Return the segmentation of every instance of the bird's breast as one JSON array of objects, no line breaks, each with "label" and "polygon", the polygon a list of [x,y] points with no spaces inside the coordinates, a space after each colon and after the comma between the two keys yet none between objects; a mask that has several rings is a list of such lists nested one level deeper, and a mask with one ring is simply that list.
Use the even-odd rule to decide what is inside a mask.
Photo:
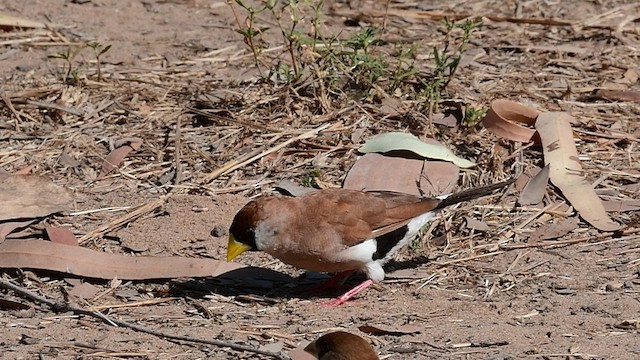
[{"label": "bird's breast", "polygon": [[365,264],[358,259],[340,256],[341,251],[330,252],[314,251],[316,252],[304,251],[296,251],[296,249],[289,248],[287,249],[267,249],[266,252],[287,264],[297,268],[311,271],[326,272],[340,272],[350,270],[360,270]]}]

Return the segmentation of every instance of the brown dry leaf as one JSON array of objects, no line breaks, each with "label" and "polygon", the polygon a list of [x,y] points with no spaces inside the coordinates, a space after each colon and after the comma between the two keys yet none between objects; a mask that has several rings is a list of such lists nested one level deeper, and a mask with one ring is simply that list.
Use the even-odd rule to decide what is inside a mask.
[{"label": "brown dry leaf", "polygon": [[275,187],[277,191],[283,194],[295,197],[303,195],[310,192],[317,191],[317,189],[308,187],[304,187],[296,184],[286,179],[279,182]]},{"label": "brown dry leaf", "polygon": [[541,170],[539,167],[535,166],[533,168],[527,169],[521,174],[517,178],[516,182],[514,184],[514,189],[519,192],[523,190],[524,188],[535,174],[536,174]]},{"label": "brown dry leaf", "polygon": [[418,333],[422,330],[422,326],[408,324],[397,327],[391,327],[386,325],[378,324],[376,325],[365,325],[359,326],[359,330],[369,334],[376,335],[405,335],[409,334]]},{"label": "brown dry leaf", "polygon": [[541,138],[545,163],[550,166],[550,181],[560,189],[565,197],[578,212],[582,218],[598,229],[604,231],[614,231],[622,227],[612,221],[607,214],[601,201],[590,184],[585,180],[585,173],[580,163],[578,154],[573,137],[573,132],[570,124],[572,117],[566,113],[556,112],[541,113],[536,122],[536,128]]},{"label": "brown dry leaf", "polygon": [[73,233],[69,229],[65,228],[57,228],[50,226],[45,226],[45,230],[50,241],[57,243],[68,245],[78,246],[79,242]]},{"label": "brown dry leaf", "polygon": [[620,188],[627,192],[632,193],[640,193],[640,183],[636,183],[632,184],[629,184],[620,186]]},{"label": "brown dry leaf", "polygon": [[479,231],[489,231],[490,229],[489,225],[482,221],[480,221],[472,217],[466,216],[464,217],[467,228]]},{"label": "brown dry leaf", "polygon": [[3,12],[0,12],[0,29],[7,31],[14,29],[27,28],[45,28],[46,26],[44,23],[23,18],[15,17]]},{"label": "brown dry leaf", "polygon": [[400,115],[406,112],[402,100],[392,97],[386,97],[381,100],[381,103],[379,109],[384,115],[395,117]]},{"label": "brown dry leaf", "polygon": [[555,239],[561,237],[576,229],[578,226],[579,220],[576,216],[571,218],[564,219],[554,223],[544,224],[537,229],[531,234],[529,238],[529,242],[535,242],[537,241]]},{"label": "brown dry leaf", "polygon": [[636,91],[628,90],[614,90],[600,89],[596,91],[595,96],[598,98],[606,100],[613,101],[631,102],[640,103],[640,92]]},{"label": "brown dry leaf", "polygon": [[548,183],[549,177],[550,169],[549,165],[545,165],[533,178],[532,177],[521,192],[518,199],[519,204],[524,205],[530,205],[539,204],[542,200],[546,192],[546,187]]},{"label": "brown dry leaf", "polygon": [[532,141],[539,142],[534,130],[515,123],[523,123],[533,127],[539,112],[532,108],[513,101],[499,99],[492,102],[489,110],[481,122],[486,129],[495,135],[505,138],[512,141],[527,142]]},{"label": "brown dry leaf", "polygon": [[622,79],[626,84],[631,85],[635,84],[638,81],[639,77],[638,71],[632,68],[629,68],[624,74],[623,79]]},{"label": "brown dry leaf", "polygon": [[277,342],[270,343],[260,346],[261,351],[267,351],[276,353],[282,351],[284,344],[282,341],[275,341]]},{"label": "brown dry leaf", "polygon": [[604,207],[606,211],[611,212],[623,212],[636,211],[640,210],[640,199],[619,199],[614,200],[609,200],[603,201]]},{"label": "brown dry leaf", "polygon": [[375,153],[370,153],[360,157],[349,171],[344,181],[343,188],[372,191],[391,191],[410,194],[418,196],[431,196],[451,192],[458,180],[460,169],[452,163],[444,161],[436,161],[390,156],[386,156]]},{"label": "brown dry leaf", "polygon": [[109,173],[118,166],[131,151],[137,150],[142,146],[143,140],[139,138],[125,138],[127,139],[122,139],[116,143],[116,148],[108,154],[104,161],[102,165],[101,171],[97,179],[101,179]]},{"label": "brown dry leaf", "polygon": [[87,299],[91,299],[95,297],[101,290],[101,289],[93,285],[86,282],[80,282],[79,284],[75,285],[72,289],[68,291],[69,294],[78,298]]},{"label": "brown dry leaf", "polygon": [[419,184],[423,167],[425,161],[421,159],[411,159],[399,157],[386,156],[376,153],[368,153],[358,159],[349,171],[344,181],[343,188],[368,191],[377,190],[401,192],[409,194],[420,195],[418,184]]},{"label": "brown dry leaf", "polygon": [[367,129],[364,127],[359,127],[354,130],[351,135],[351,140],[354,144],[358,144],[360,141],[360,140],[364,135]]},{"label": "brown dry leaf", "polygon": [[70,208],[73,200],[70,192],[60,186],[56,185],[47,178],[36,175],[0,175],[0,215],[0,221],[12,219],[25,219],[41,217],[66,210]]},{"label": "brown dry leaf", "polygon": [[35,221],[35,219],[30,220],[22,221],[0,221],[0,242],[4,241],[7,236],[15,230],[21,228],[25,227],[29,225]]},{"label": "brown dry leaf", "polygon": [[317,358],[304,350],[305,348],[308,344],[303,344],[290,351],[288,354],[290,356],[291,360],[317,360]]},{"label": "brown dry leaf", "polygon": [[446,115],[442,113],[438,113],[440,114],[434,114],[432,121],[433,125],[434,124],[446,126],[451,128],[456,127],[458,123],[458,119],[452,114],[448,114]]},{"label": "brown dry leaf", "polygon": [[460,172],[460,168],[449,162],[443,161],[430,160],[424,162],[420,184],[420,189],[423,196],[436,196],[452,192],[457,184]]},{"label": "brown dry leaf", "polygon": [[99,252],[77,246],[71,246],[40,240],[7,240],[0,244],[0,268],[10,268],[43,269],[79,276],[105,279],[110,280],[114,278],[129,280],[159,279],[166,278],[216,276],[245,267],[241,264],[209,259],[178,257],[154,257],[144,256],[136,257]]},{"label": "brown dry leaf", "polygon": [[30,165],[18,170],[13,173],[15,175],[23,175],[30,174],[33,169],[36,166],[34,165]]}]

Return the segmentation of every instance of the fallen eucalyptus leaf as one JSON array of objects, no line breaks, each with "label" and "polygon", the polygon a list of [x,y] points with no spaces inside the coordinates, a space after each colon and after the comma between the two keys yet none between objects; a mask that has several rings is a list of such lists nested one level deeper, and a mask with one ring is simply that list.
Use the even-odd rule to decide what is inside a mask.
[{"label": "fallen eucalyptus leaf", "polygon": [[555,239],[561,237],[578,228],[579,219],[576,217],[566,218],[555,223],[544,224],[534,231],[530,236],[528,240],[530,243],[543,240],[548,240]]},{"label": "fallen eucalyptus leaf", "polygon": [[21,220],[42,217],[69,209],[73,200],[71,194],[66,189],[51,182],[48,178],[35,175],[0,175],[0,215],[0,220],[21,219]]},{"label": "fallen eucalyptus leaf", "polygon": [[0,12],[0,29],[5,30],[17,29],[24,28],[44,28],[47,26],[44,23],[23,18],[13,16],[3,12]]},{"label": "fallen eucalyptus leaf", "polygon": [[291,359],[292,360],[317,360],[317,358],[304,350],[309,343],[310,342],[304,342],[299,346],[289,352],[288,354]]},{"label": "fallen eucalyptus leaf", "polygon": [[317,191],[317,189],[308,187],[304,187],[296,184],[290,181],[285,179],[283,180],[275,186],[275,189],[282,194],[291,196],[295,197],[303,195],[310,192]]},{"label": "fallen eucalyptus leaf", "polygon": [[480,221],[472,217],[466,216],[464,216],[467,228],[479,231],[483,231],[485,232],[490,230],[491,229],[488,224],[482,221]]},{"label": "fallen eucalyptus leaf", "polygon": [[0,221],[0,243],[12,232],[17,229],[26,227],[37,220],[34,219],[23,221]]},{"label": "fallen eucalyptus leaf", "polygon": [[0,268],[16,268],[49,270],[79,276],[111,280],[116,277],[119,279],[134,280],[155,279],[185,277],[203,277],[216,276],[245,267],[239,264],[210,259],[179,257],[126,256],[101,252],[78,246],[70,246],[42,240],[6,240],[0,244]]},{"label": "fallen eucalyptus leaf", "polygon": [[424,142],[412,134],[397,132],[390,132],[377,135],[367,141],[358,151],[362,153],[370,153],[374,152],[381,153],[385,153],[393,151],[410,151],[425,158],[449,161],[462,168],[467,168],[475,166],[476,164],[468,160],[458,157],[448,148],[440,144],[432,144]]},{"label": "fallen eucalyptus leaf", "polygon": [[541,203],[546,192],[546,187],[548,183],[549,179],[550,168],[549,165],[546,165],[534,176],[529,180],[524,188],[521,192],[519,196],[518,203],[521,205],[532,205]]},{"label": "fallen eucalyptus leaf", "polygon": [[103,178],[120,164],[129,153],[134,150],[137,150],[141,147],[143,140],[139,138],[128,138],[119,140],[117,144],[115,149],[108,154],[103,163],[101,171],[97,179],[101,179]]},{"label": "fallen eucalyptus leaf", "polygon": [[101,290],[101,289],[89,283],[85,282],[80,282],[79,284],[74,286],[68,293],[73,296],[84,299],[91,299],[95,297]]},{"label": "fallen eucalyptus leaf", "polygon": [[57,243],[63,244],[67,245],[78,246],[78,241],[74,234],[67,228],[58,228],[50,226],[45,226],[45,230],[50,241]]},{"label": "fallen eucalyptus leaf", "polygon": [[598,229],[604,231],[618,231],[622,226],[613,222],[606,212],[602,202],[595,192],[591,184],[586,181],[585,172],[580,163],[578,154],[573,137],[573,132],[570,124],[572,117],[566,113],[558,112],[546,112],[539,115],[535,125],[541,139],[545,164],[550,166],[550,181],[560,189],[565,197],[578,212],[583,219]]},{"label": "fallen eucalyptus leaf", "polygon": [[604,206],[606,211],[611,212],[625,212],[636,211],[640,210],[640,199],[615,199],[603,201]]},{"label": "fallen eucalyptus leaf", "polygon": [[537,141],[537,137],[533,129],[516,124],[521,123],[531,126],[534,125],[539,111],[525,105],[509,100],[498,99],[492,102],[489,110],[485,116],[481,121],[484,127],[493,134],[512,141],[524,142]]}]

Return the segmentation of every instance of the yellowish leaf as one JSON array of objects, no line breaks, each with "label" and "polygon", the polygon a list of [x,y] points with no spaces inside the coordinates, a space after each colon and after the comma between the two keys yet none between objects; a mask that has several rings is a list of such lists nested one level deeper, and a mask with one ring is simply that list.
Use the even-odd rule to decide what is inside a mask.
[{"label": "yellowish leaf", "polygon": [[535,126],[540,136],[543,148],[544,162],[550,167],[550,181],[560,189],[565,197],[578,212],[582,218],[596,228],[603,231],[614,231],[620,229],[620,225],[615,223],[607,214],[601,200],[595,192],[592,186],[585,178],[585,172],[581,165],[573,137],[573,132],[570,124],[571,116],[565,113],[557,112],[545,112],[538,116]]}]

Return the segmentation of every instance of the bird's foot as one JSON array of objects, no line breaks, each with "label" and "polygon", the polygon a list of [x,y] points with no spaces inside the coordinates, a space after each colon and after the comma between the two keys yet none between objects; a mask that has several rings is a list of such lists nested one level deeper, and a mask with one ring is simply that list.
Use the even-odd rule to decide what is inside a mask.
[{"label": "bird's foot", "polygon": [[338,285],[340,283],[356,271],[354,270],[348,270],[333,275],[331,278],[321,283],[321,284],[303,288],[301,292],[308,293],[320,293],[329,290],[335,289]]},{"label": "bird's foot", "polygon": [[339,297],[335,299],[327,301],[322,302],[322,306],[323,305],[330,307],[335,307],[343,304],[360,292],[368,287],[374,283],[371,279],[368,279]]}]

